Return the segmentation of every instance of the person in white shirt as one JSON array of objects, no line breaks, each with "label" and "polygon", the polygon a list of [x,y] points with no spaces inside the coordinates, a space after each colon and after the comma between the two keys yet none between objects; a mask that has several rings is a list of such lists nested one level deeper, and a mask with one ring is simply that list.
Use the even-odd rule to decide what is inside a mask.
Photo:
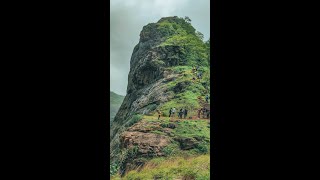
[{"label": "person in white shirt", "polygon": [[175,107],[172,109],[172,117],[176,116],[175,115],[176,110]]}]

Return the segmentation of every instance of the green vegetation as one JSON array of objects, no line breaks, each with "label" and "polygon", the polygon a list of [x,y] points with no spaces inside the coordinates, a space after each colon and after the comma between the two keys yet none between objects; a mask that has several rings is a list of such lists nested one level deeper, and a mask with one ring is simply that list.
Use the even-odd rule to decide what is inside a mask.
[{"label": "green vegetation", "polygon": [[110,91],[110,125],[111,127],[111,123],[113,120],[124,99],[124,96],[122,96]]},{"label": "green vegetation", "polygon": [[210,152],[210,144],[206,143],[199,143],[196,147],[196,151],[199,153],[206,153]]},{"label": "green vegetation", "polygon": [[112,176],[117,174],[120,167],[121,166],[117,163],[114,163],[110,164],[110,175]]},{"label": "green vegetation", "polygon": [[167,27],[171,25],[175,31],[178,31],[182,29],[186,31],[186,33],[190,34],[194,34],[195,36],[195,31],[196,31],[192,25],[190,24],[191,20],[188,18],[170,17],[164,17],[166,18],[161,18],[158,22],[159,27],[165,26]]},{"label": "green vegetation", "polygon": [[111,176],[115,175],[119,173],[119,170],[124,169],[124,165],[127,164],[125,163],[135,158],[138,152],[138,147],[136,146],[133,147],[128,149],[122,149],[120,153],[120,157],[119,160],[111,164],[110,165],[110,174]]},{"label": "green vegetation", "polygon": [[192,70],[192,67],[188,66],[175,66],[171,68],[175,73],[186,73]]},{"label": "green vegetation", "polygon": [[208,94],[210,89],[210,71],[208,67],[200,67],[200,69],[203,73],[201,80],[197,79],[193,82],[192,77],[196,76],[192,72],[192,67],[188,66],[176,66],[170,69],[178,73],[182,73],[183,75],[165,85],[173,94],[175,94],[174,98],[162,105],[161,108],[162,112],[164,113],[163,116],[168,117],[170,108],[175,107],[178,109],[183,108],[187,108],[190,113],[194,113],[202,106],[200,106],[198,97],[204,98],[205,94]]},{"label": "green vegetation", "polygon": [[205,154],[207,155],[193,156],[187,158],[179,157],[164,158],[162,157],[153,159],[144,165],[144,167],[139,171],[135,170],[131,171],[123,177],[117,176],[112,176],[111,179],[113,180],[124,179],[122,180],[151,179],[156,179],[154,178],[163,179],[161,178],[169,179],[173,179],[177,178],[186,179],[188,178],[193,179],[206,180],[210,179],[210,154]]},{"label": "green vegetation", "polygon": [[197,120],[191,121],[185,120],[187,121],[183,121],[179,122],[177,128],[176,127],[173,131],[176,136],[184,137],[188,137],[192,138],[194,137],[198,137],[204,140],[210,140],[210,128],[208,128],[208,122],[204,120]]},{"label": "green vegetation", "polygon": [[[210,57],[210,38],[207,42],[203,42],[203,34],[197,31],[192,27],[190,18],[188,17],[183,18],[175,17],[169,17],[160,19],[157,24],[160,31],[167,38],[158,46],[162,47],[169,46],[180,46],[179,52],[183,58],[175,57],[179,61],[178,66],[168,67],[174,72],[183,75],[165,85],[176,96],[171,100],[163,105],[162,105],[161,109],[165,117],[168,117],[170,108],[175,107],[177,108],[175,109],[186,108],[192,111],[201,107],[199,103],[198,97],[203,97],[210,92],[210,69],[209,65]],[[192,78],[197,76],[192,71],[192,66],[199,66],[201,72],[203,72],[201,81],[197,79],[195,83]]]},{"label": "green vegetation", "polygon": [[158,130],[153,130],[155,131],[151,131],[151,133],[162,135],[166,135],[167,134],[163,132]]},{"label": "green vegetation", "polygon": [[[160,47],[167,46],[180,46],[181,53],[184,55],[185,59],[180,59],[179,62],[180,65],[186,65],[191,66],[195,65],[208,66],[209,51],[210,41],[207,43],[203,42],[203,34],[195,31],[195,30],[190,23],[192,21],[188,18],[180,18],[176,17],[174,18],[162,18],[158,23],[158,28],[161,33],[167,39],[159,45]],[[208,45],[209,42],[209,47]]]},{"label": "green vegetation", "polygon": [[[188,114],[191,115],[195,109],[200,108],[200,106],[196,98],[197,96],[197,94],[187,91],[189,92],[182,93],[175,95],[178,97],[175,99],[173,99],[168,102],[161,107],[162,112],[163,110],[163,115],[164,117],[168,117],[170,108],[175,107],[177,111],[181,109],[182,108],[186,108],[189,110]],[[177,114],[176,115],[177,117]]]},{"label": "green vegetation", "polygon": [[174,155],[179,152],[180,148],[179,150],[179,145],[177,143],[173,143],[169,145],[164,148],[163,151],[164,152],[166,156],[170,156]]},{"label": "green vegetation", "polygon": [[143,117],[142,115],[136,114],[137,115],[133,115],[125,125],[125,127],[129,127],[136,123],[140,121]]},{"label": "green vegetation", "polygon": [[154,104],[149,104],[146,108],[149,115],[151,113],[149,112],[155,111],[158,106],[159,105]]}]

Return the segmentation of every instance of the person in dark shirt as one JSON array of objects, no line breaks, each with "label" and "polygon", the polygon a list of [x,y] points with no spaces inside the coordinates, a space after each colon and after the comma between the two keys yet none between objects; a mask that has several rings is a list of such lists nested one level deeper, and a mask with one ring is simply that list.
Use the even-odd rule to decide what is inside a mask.
[{"label": "person in dark shirt", "polygon": [[206,95],[205,99],[208,104],[209,101],[209,97],[210,96]]},{"label": "person in dark shirt", "polygon": [[186,119],[188,112],[188,110],[186,109],[184,109],[184,119]]},{"label": "person in dark shirt", "polygon": [[170,108],[169,113],[169,117],[171,117],[172,112],[172,108]]},{"label": "person in dark shirt", "polygon": [[182,107],[179,112],[179,118],[182,119],[183,111]]}]

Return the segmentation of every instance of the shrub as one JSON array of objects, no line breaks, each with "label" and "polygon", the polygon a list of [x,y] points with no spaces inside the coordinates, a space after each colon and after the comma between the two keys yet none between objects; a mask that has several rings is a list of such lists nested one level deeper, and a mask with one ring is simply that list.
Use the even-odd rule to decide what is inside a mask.
[{"label": "shrub", "polygon": [[129,119],[129,120],[125,125],[125,127],[129,127],[136,123],[140,121],[143,117],[142,115],[136,114],[137,115],[133,115],[131,119]]},{"label": "shrub", "polygon": [[138,146],[134,146],[134,147],[129,149],[128,151],[127,158],[130,157],[130,158],[134,158],[137,154],[139,149]]},{"label": "shrub", "polygon": [[156,104],[151,104],[149,105],[145,108],[149,110],[149,112],[152,111],[156,110],[157,106]]},{"label": "shrub", "polygon": [[110,175],[112,176],[116,174],[117,174],[118,170],[119,172],[120,165],[117,163],[111,163],[110,166]]},{"label": "shrub", "polygon": [[162,149],[163,153],[167,156],[173,155],[177,149],[178,147],[179,146],[175,144],[171,144]]},{"label": "shrub", "polygon": [[183,179],[196,179],[197,175],[197,171],[196,173],[195,169],[188,169],[184,171],[183,174]]},{"label": "shrub", "polygon": [[196,145],[196,151],[200,153],[206,153],[210,152],[210,150],[207,144],[205,143],[200,143]]},{"label": "shrub", "polygon": [[162,113],[163,117],[169,117],[169,112],[165,111]]}]

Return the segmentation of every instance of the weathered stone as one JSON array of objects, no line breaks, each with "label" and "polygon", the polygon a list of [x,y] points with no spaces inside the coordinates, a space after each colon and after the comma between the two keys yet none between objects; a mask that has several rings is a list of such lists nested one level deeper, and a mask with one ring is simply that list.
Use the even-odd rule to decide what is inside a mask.
[{"label": "weathered stone", "polygon": [[134,132],[125,131],[120,137],[120,147],[123,148],[131,148],[135,146],[139,147],[138,148],[138,151],[141,156],[150,156],[150,154],[153,154],[157,156],[162,156],[161,149],[169,144],[170,142],[169,138],[166,136],[150,133],[146,133],[134,131]]},{"label": "weathered stone", "polygon": [[175,129],[176,127],[177,126],[173,123],[169,123],[168,126],[168,128]]},{"label": "weathered stone", "polygon": [[179,137],[175,138],[174,139],[174,140],[179,142],[180,146],[181,149],[183,150],[187,150],[195,148],[198,143],[195,139],[191,138]]},{"label": "weathered stone", "polygon": [[146,123],[148,122],[142,122],[135,124],[129,128],[128,127],[127,131],[131,131],[131,132],[135,131],[142,132],[146,132],[144,133],[156,130],[159,130],[163,128],[161,127],[160,126],[160,122]]}]

